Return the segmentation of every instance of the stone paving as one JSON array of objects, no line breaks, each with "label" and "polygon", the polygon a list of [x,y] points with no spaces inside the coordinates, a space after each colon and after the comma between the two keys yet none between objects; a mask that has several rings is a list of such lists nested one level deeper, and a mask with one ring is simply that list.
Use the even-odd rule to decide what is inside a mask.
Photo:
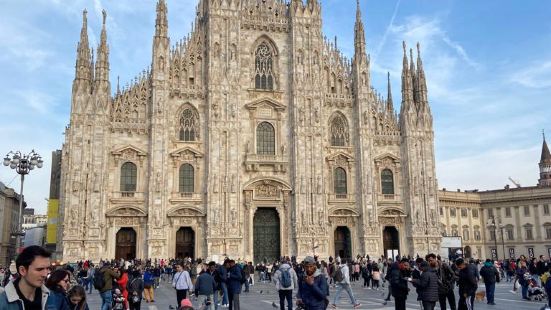
[{"label": "stone paving", "polygon": [[[500,310],[513,307],[516,310],[532,310],[542,308],[546,302],[531,302],[521,300],[520,293],[516,294],[511,293],[512,283],[497,283],[495,298],[496,306],[487,305],[485,301],[475,303],[475,309],[489,309]],[[267,283],[257,283],[250,288],[250,293],[241,293],[241,309],[246,310],[269,309],[276,309],[279,305],[279,300],[274,285]],[[363,289],[361,282],[354,282],[352,286],[355,297],[362,305],[359,309],[394,309],[394,304],[391,300],[386,306],[382,304],[383,300],[386,295],[386,289],[382,287],[379,291],[368,289]],[[162,282],[160,288],[155,290],[155,303],[148,303],[142,302],[141,309],[154,310],[166,310],[171,309],[170,306],[176,306],[176,295],[174,290],[167,282]],[[98,292],[94,289],[93,293],[88,296],[89,304],[91,310],[100,309],[101,301]],[[412,288],[408,297],[407,304],[407,309],[421,309],[416,300],[416,296],[414,288]],[[348,296],[343,292],[338,305],[338,309],[353,309],[349,302]],[[331,287],[330,294],[330,301],[335,293],[335,289]],[[479,290],[484,288],[483,284],[479,284]],[[223,310],[228,308],[218,307]],[[436,309],[440,309],[437,303]],[[272,307],[275,302],[276,307]]]}]

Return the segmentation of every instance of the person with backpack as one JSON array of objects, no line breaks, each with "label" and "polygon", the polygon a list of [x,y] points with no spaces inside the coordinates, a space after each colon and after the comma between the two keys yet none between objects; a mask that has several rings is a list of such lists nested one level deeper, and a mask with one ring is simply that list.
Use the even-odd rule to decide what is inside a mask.
[{"label": "person with backpack", "polygon": [[296,272],[291,267],[287,261],[283,261],[278,270],[274,273],[273,280],[275,283],[276,290],[278,291],[280,304],[280,309],[285,310],[285,300],[287,300],[288,309],[291,310],[293,309],[292,294],[295,287],[298,287],[298,278]]},{"label": "person with backpack", "polygon": [[480,270],[480,274],[485,284],[487,304],[491,305],[495,305],[494,298],[495,289],[496,283],[500,281],[500,276],[498,271],[493,264],[491,259],[486,259],[484,266]]},{"label": "person with backpack", "polygon": [[229,302],[229,310],[240,310],[240,301],[239,297],[241,292],[241,288],[244,283],[244,281],[241,268],[236,264],[234,260],[227,260],[229,267],[226,280],[228,290]]},{"label": "person with backpack", "polygon": [[334,299],[332,304],[332,308],[336,309],[336,305],[340,297],[342,290],[346,291],[350,299],[351,303],[355,309],[360,307],[362,305],[358,302],[357,302],[352,291],[350,287],[350,274],[348,266],[346,263],[342,263],[340,257],[336,257],[336,266],[334,276],[337,291],[336,291]]},{"label": "person with backpack", "polygon": [[117,268],[111,268],[111,264],[107,261],[99,270],[95,272],[93,280],[94,286],[100,293],[101,298],[102,302],[101,310],[110,310],[112,305],[113,299],[112,291],[113,287],[113,279],[117,279],[121,276]]},{"label": "person with backpack", "polygon": [[[456,310],[457,305],[456,304],[454,290],[454,284],[457,279],[454,271],[450,267],[449,265],[441,261],[441,259],[436,259],[437,264],[436,271],[439,283],[439,291],[438,289],[440,309],[442,310],[446,310],[446,301],[447,299],[451,310]],[[430,264],[434,258],[430,254],[426,257]]]},{"label": "person with backpack", "polygon": [[128,301],[130,310],[139,310],[141,307],[142,296],[144,289],[144,283],[139,269],[136,269],[129,272],[130,277],[127,284],[128,297]]}]

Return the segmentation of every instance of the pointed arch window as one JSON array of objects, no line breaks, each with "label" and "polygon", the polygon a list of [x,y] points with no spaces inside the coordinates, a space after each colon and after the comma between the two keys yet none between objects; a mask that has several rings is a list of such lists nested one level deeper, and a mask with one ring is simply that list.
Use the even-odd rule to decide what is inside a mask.
[{"label": "pointed arch window", "polygon": [[137,168],[135,164],[131,162],[125,162],[121,167],[120,192],[135,192],[137,184]]},{"label": "pointed arch window", "polygon": [[269,90],[273,90],[274,86],[273,61],[273,52],[269,45],[265,42],[262,42],[257,48],[255,52],[255,88],[258,89]]},{"label": "pointed arch window", "polygon": [[334,191],[336,195],[337,198],[345,198],[347,193],[347,177],[345,169],[341,168],[342,167],[337,167],[334,171]]},{"label": "pointed arch window", "polygon": [[184,164],[180,166],[179,175],[179,192],[182,193],[193,193],[194,191],[194,168],[192,165],[188,164]]},{"label": "pointed arch window", "polygon": [[389,169],[384,169],[381,173],[381,182],[382,194],[389,195],[393,195],[394,193],[394,187],[393,172]]},{"label": "pointed arch window", "polygon": [[199,116],[196,110],[193,107],[189,106],[184,109],[180,115],[179,124],[179,140],[184,141],[197,141],[199,137]]},{"label": "pointed arch window", "polygon": [[341,115],[336,114],[331,121],[330,128],[330,138],[332,146],[346,146],[348,141],[348,127],[346,119]]},{"label": "pointed arch window", "polygon": [[275,155],[275,131],[273,126],[268,122],[263,122],[258,125],[256,132],[257,138],[257,155]]}]

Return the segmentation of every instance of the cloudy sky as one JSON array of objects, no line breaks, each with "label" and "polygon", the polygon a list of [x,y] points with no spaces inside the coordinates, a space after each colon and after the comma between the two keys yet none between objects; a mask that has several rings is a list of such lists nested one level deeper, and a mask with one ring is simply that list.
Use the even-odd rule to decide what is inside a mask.
[{"label": "cloudy sky", "polygon": [[[409,47],[420,41],[428,82],[429,98],[434,116],[437,171],[440,188],[457,189],[498,189],[509,183],[509,176],[526,186],[537,184],[542,129],[547,129],[551,137],[551,34],[551,1],[478,0],[360,0],[368,47],[372,60],[372,78],[375,88],[385,93],[386,71],[391,73],[395,103],[400,97],[401,42],[405,40]],[[150,64],[156,0],[0,0],[0,96],[1,122],[0,157],[11,150],[36,151],[43,155],[46,161],[45,167],[31,172],[25,183],[25,192],[29,206],[45,213],[49,187],[51,152],[62,146],[64,129],[69,120],[71,85],[74,74],[75,54],[84,8],[89,10],[89,34],[92,45],[97,46],[101,25],[101,9],[107,10],[108,42],[110,46],[111,80],[114,86],[119,75],[123,86]],[[322,0],[324,31],[328,37],[338,36],[338,46],[350,58],[353,51],[353,28],[356,0]],[[168,0],[170,37],[174,40],[180,39],[190,31],[197,0]],[[19,191],[19,179],[13,170],[2,166],[0,170],[0,181]]]}]

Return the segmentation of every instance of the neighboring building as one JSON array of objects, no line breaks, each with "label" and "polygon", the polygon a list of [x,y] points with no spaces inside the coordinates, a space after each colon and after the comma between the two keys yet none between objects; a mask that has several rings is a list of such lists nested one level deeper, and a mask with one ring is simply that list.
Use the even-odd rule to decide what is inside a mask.
[{"label": "neighboring building", "polygon": [[440,208],[442,225],[441,230],[444,235],[455,236],[461,236],[463,240],[464,254],[478,258],[495,257],[517,258],[521,255],[530,256],[551,255],[551,169],[551,155],[544,137],[540,164],[540,178],[537,186],[511,188],[507,186],[502,190],[459,192],[439,191]]},{"label": "neighboring building", "polygon": [[34,209],[30,208],[29,209],[25,209],[23,213],[23,221],[22,226],[24,231],[26,231],[29,229],[44,225],[47,223],[47,215],[38,214],[34,214]]},{"label": "neighboring building", "polygon": [[426,81],[418,44],[416,60],[404,45],[400,114],[396,115],[389,82],[386,100],[371,87],[370,64],[359,6],[356,15],[353,59],[345,59],[335,43],[326,41],[322,32],[321,6],[318,0],[285,2],[280,0],[252,1],[199,1],[193,32],[183,40],[171,43],[168,37],[167,7],[164,0],[158,1],[151,67],[124,89],[118,87],[112,97],[105,16],[95,59],[88,43],[86,10],[78,48],[70,118],[63,145],[60,201],[63,218],[63,260],[70,261],[82,259],[176,257],[221,257],[227,255],[258,261],[286,255],[304,256],[313,252],[323,256],[351,257],[357,255],[423,254],[439,251],[441,237],[435,168],[433,122],[427,95]]},{"label": "neighboring building", "polygon": [[63,216],[62,211],[59,206],[61,179],[62,150],[57,150],[52,152],[52,158],[50,188],[48,203],[47,220],[47,225],[45,246],[49,251],[53,253],[54,258],[58,259],[62,257],[63,244],[62,243],[62,225],[59,225],[62,221]]},{"label": "neighboring building", "polygon": [[[11,236],[12,232],[18,232],[19,208],[19,203],[20,195],[18,194],[11,188],[6,187],[1,181],[0,184],[0,266],[8,266],[11,260],[14,259],[16,250],[16,238]],[[25,207],[27,203],[23,202],[23,207]]]}]

